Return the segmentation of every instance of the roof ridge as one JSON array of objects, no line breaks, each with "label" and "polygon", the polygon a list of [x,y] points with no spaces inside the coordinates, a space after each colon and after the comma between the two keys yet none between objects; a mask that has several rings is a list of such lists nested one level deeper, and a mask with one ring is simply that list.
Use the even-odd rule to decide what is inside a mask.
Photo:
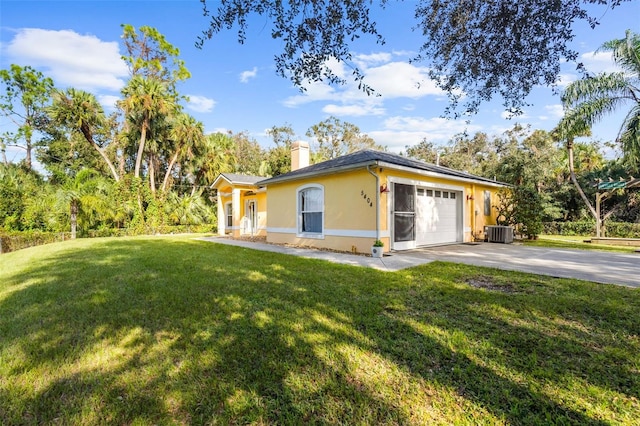
[{"label": "roof ridge", "polygon": [[259,186],[281,181],[293,179],[304,176],[305,177],[362,166],[372,162],[385,162],[395,166],[408,168],[460,178],[475,180],[481,182],[503,185],[505,184],[492,179],[472,174],[468,172],[458,170],[430,163],[398,154],[369,148],[363,148],[363,149],[341,156],[318,163],[287,173],[258,182]]}]

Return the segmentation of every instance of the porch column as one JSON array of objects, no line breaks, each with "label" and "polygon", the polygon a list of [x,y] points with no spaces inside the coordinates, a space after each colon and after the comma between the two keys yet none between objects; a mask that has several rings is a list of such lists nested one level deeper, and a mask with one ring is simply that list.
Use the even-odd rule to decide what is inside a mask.
[{"label": "porch column", "polygon": [[241,191],[237,188],[232,189],[232,198],[233,226],[232,235],[239,238],[241,230],[241,210],[240,199]]}]

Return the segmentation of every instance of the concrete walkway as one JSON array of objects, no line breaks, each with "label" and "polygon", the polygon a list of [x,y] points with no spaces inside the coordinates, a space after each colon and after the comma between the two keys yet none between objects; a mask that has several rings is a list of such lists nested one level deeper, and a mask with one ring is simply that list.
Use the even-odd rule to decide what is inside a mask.
[{"label": "concrete walkway", "polygon": [[392,253],[379,259],[368,256],[298,248],[218,237],[207,237],[203,240],[253,249],[326,260],[332,262],[372,268],[385,271],[395,271],[431,262],[437,260],[496,268],[506,270],[520,271],[565,278],[574,278],[603,283],[640,287],[640,254],[633,253],[627,254],[621,253],[536,247],[529,247],[517,244],[496,244],[486,243],[462,244],[424,248],[408,251]]},{"label": "concrete walkway", "polygon": [[220,237],[205,237],[200,239],[217,243],[259,250],[286,254],[309,258],[326,260],[331,262],[372,268],[385,271],[395,271],[431,262],[436,259],[430,259],[421,254],[407,256],[397,253],[379,258],[374,258],[370,256],[350,254],[311,249],[298,248],[279,245],[241,240],[235,240],[230,238]]}]

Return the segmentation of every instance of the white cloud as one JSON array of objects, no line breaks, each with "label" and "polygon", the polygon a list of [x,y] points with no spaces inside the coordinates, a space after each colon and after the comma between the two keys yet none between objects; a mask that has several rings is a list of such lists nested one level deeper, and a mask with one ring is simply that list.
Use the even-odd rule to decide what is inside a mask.
[{"label": "white cloud", "polygon": [[564,110],[562,105],[560,104],[555,104],[553,105],[545,105],[544,108],[546,112],[547,110],[548,115],[538,117],[542,120],[545,120],[550,119],[557,120],[561,119],[564,115]]},{"label": "white cloud", "polygon": [[425,138],[430,141],[441,144],[445,143],[449,140],[456,134],[466,131],[472,133],[482,130],[481,126],[466,123],[465,121],[448,120],[444,118],[436,117],[431,118],[417,117],[409,117],[395,116],[384,121],[382,129],[367,132],[377,143],[388,147],[391,151],[396,152],[404,150],[406,146],[412,146],[418,144],[421,140]]},{"label": "white cloud", "polygon": [[[600,52],[590,51],[581,54],[578,59],[578,62],[583,64],[586,72],[590,74],[620,72],[623,70],[615,64],[611,52]],[[556,82],[557,86],[563,88],[583,77],[582,75],[576,72],[560,73]]]},{"label": "white cloud", "polygon": [[116,103],[122,98],[118,96],[108,95],[98,95],[97,98],[99,102],[105,109],[106,110],[115,110],[116,108]]},{"label": "white cloud", "polygon": [[7,45],[6,52],[13,62],[27,64],[39,69],[46,75],[52,77],[57,85],[65,85],[86,90],[104,89],[118,91],[124,84],[124,79],[128,74],[127,65],[121,60],[118,42],[105,42],[92,35],[82,35],[70,30],[62,30],[58,31],[33,28],[23,28],[18,31],[16,35]]},{"label": "white cloud", "polygon": [[[329,102],[322,108],[323,112],[335,115],[363,116],[368,115],[382,115],[386,112],[383,104],[385,100],[400,98],[418,99],[427,96],[443,96],[444,94],[428,77],[428,69],[402,62],[390,62],[380,66],[372,67],[365,70],[365,83],[374,89],[378,96],[368,95],[358,88],[356,82],[348,80],[344,86],[332,86],[326,83],[316,82],[307,84],[303,93],[284,99],[283,104],[288,107],[294,107],[313,102]],[[339,75],[344,73],[344,65],[335,61],[330,61],[326,64]],[[365,56],[368,58],[373,57],[377,60],[390,59],[392,55],[377,54]]]},{"label": "white cloud", "polygon": [[580,60],[584,65],[586,69],[589,73],[600,73],[605,72],[610,73],[623,71],[613,62],[612,52],[597,52],[599,53],[593,52],[587,52],[580,55]]},{"label": "white cloud", "polygon": [[346,71],[345,63],[340,61],[333,57],[330,57],[323,65],[330,70],[333,74],[342,79],[347,79],[350,73]]},{"label": "white cloud", "polygon": [[298,106],[304,104],[316,101],[324,101],[328,100],[337,101],[339,97],[336,93],[336,90],[329,85],[324,83],[315,82],[305,85],[305,92],[287,98],[282,102],[285,106],[293,108]]},{"label": "white cloud", "polygon": [[395,56],[406,57],[414,57],[418,54],[417,53],[416,51],[408,50],[393,50],[392,52]]},{"label": "white cloud", "polygon": [[242,83],[246,83],[251,79],[255,78],[257,75],[257,71],[259,70],[255,66],[252,70],[248,71],[243,71],[240,75],[240,80]]},{"label": "white cloud", "polygon": [[366,103],[344,105],[328,104],[322,108],[322,111],[330,115],[343,116],[360,116],[383,115],[385,114],[385,109],[372,102]]},{"label": "white cloud", "polygon": [[195,95],[187,95],[189,99],[187,104],[187,108],[193,111],[198,112],[204,113],[212,111],[216,103],[214,100],[203,96]]},{"label": "white cloud", "polygon": [[365,79],[366,83],[384,98],[396,98],[400,97],[419,98],[431,95],[441,96],[445,93],[436,87],[435,83],[429,78],[427,68],[414,66],[405,62],[391,62],[381,66],[367,69]]},{"label": "white cloud", "polygon": [[394,131],[385,129],[367,132],[367,135],[374,139],[376,143],[387,148],[389,151],[397,153],[405,150],[407,146],[413,146],[419,144],[425,137],[429,139],[428,133],[424,132]]},{"label": "white cloud", "polygon": [[563,74],[559,74],[556,83],[559,87],[566,87],[571,83],[577,80],[577,76],[575,74],[571,74],[561,73]]},{"label": "white cloud", "polygon": [[358,67],[362,68],[366,68],[370,64],[382,63],[386,63],[390,61],[392,57],[392,54],[387,52],[377,52],[379,53],[365,54],[361,54],[355,55],[354,60],[358,66]]}]

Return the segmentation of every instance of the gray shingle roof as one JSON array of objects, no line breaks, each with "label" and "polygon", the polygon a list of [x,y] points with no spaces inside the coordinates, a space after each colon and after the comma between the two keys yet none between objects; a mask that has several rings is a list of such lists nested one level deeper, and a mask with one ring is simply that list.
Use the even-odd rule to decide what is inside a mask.
[{"label": "gray shingle roof", "polygon": [[347,170],[385,163],[388,165],[404,167],[427,172],[435,173],[455,178],[475,181],[493,184],[504,185],[503,183],[490,179],[474,175],[464,172],[416,160],[387,152],[366,149],[320,163],[315,164],[304,168],[258,182],[259,187],[283,181],[287,181],[310,176],[326,174],[343,170]]},{"label": "gray shingle roof", "polygon": [[256,176],[239,174],[231,173],[221,173],[220,176],[223,177],[231,183],[234,184],[239,184],[254,185],[258,182],[266,178],[263,176]]}]

